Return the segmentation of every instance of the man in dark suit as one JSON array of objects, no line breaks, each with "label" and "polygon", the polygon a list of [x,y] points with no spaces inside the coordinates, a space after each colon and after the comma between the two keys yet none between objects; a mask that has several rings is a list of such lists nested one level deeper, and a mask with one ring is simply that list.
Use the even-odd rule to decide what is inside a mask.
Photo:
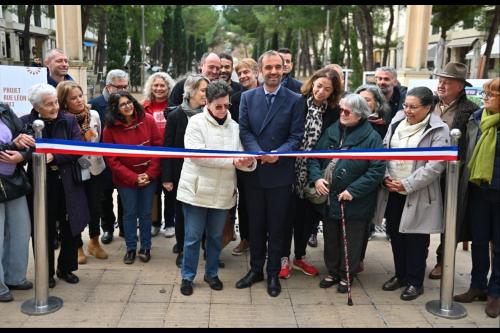
[{"label": "man in dark suit", "polygon": [[[235,284],[238,289],[250,287],[253,283],[264,280],[263,271],[267,251],[268,257],[267,268],[267,291],[270,296],[275,297],[279,295],[281,290],[278,274],[280,270],[280,261],[286,227],[286,216],[291,197],[291,186],[294,181],[294,158],[280,158],[275,155],[269,154],[261,157],[257,170],[244,177],[250,224],[250,236],[251,270],[240,280]],[[245,91],[241,97],[239,125],[241,142],[246,151],[273,152],[293,151],[298,148],[304,132],[304,102],[302,96],[291,91],[280,84],[283,73],[284,60],[277,51],[268,51],[261,55],[258,62],[260,71],[264,79],[264,84],[257,88]]]},{"label": "man in dark suit", "polygon": [[292,52],[287,48],[279,48],[278,52],[284,60],[284,64],[282,81],[281,85],[295,92],[300,94],[300,89],[303,83],[290,76],[293,69]]}]

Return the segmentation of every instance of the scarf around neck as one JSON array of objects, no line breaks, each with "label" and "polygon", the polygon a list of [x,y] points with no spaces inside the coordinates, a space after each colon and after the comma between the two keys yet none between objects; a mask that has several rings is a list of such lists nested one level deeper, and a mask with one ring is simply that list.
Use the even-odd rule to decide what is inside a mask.
[{"label": "scarf around neck", "polygon": [[494,166],[495,152],[497,141],[497,131],[500,124],[500,113],[493,113],[485,109],[483,110],[480,123],[481,136],[474,149],[472,157],[468,165],[467,165],[470,171],[470,176],[469,180],[479,186],[483,182],[491,184]]},{"label": "scarf around neck", "polygon": [[[310,94],[306,101],[307,111],[305,122],[305,126],[304,135],[300,146],[300,150],[309,151],[314,148],[321,134],[323,119],[327,107],[327,103],[322,103],[319,107],[314,104],[312,94]],[[295,190],[299,197],[304,198],[304,189],[307,185],[307,158],[302,158],[296,158],[295,167],[296,181],[294,186]]]},{"label": "scarf around neck", "polygon": [[187,99],[183,99],[183,101],[181,105],[181,108],[188,118],[188,119],[194,115],[201,113],[203,110],[202,108],[192,109],[189,104]]}]

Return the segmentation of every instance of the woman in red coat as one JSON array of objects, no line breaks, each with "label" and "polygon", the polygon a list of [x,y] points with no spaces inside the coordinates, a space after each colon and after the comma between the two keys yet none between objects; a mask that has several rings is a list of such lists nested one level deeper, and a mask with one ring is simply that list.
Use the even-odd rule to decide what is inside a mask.
[{"label": "woman in red coat", "polygon": [[[124,210],[123,221],[127,251],[124,258],[124,264],[131,264],[135,261],[137,245],[136,236],[137,219],[139,220],[140,238],[140,245],[139,258],[144,262],[149,262],[151,255],[151,211],[153,196],[155,192],[160,171],[160,163],[158,158],[138,157],[129,157],[107,156],[106,161],[112,172],[112,179],[118,190]],[[162,146],[161,137],[156,124],[152,116],[145,113],[141,106],[129,92],[121,91],[109,97],[106,124],[103,135],[103,142],[108,143],[147,146]]]}]

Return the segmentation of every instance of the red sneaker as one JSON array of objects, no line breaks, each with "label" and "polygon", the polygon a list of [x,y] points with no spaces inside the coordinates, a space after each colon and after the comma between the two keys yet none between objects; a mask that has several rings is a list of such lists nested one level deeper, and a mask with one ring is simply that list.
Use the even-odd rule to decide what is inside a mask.
[{"label": "red sneaker", "polygon": [[291,275],[290,270],[289,259],[286,257],[282,257],[281,260],[281,269],[279,273],[279,277],[283,279],[288,279]]},{"label": "red sneaker", "polygon": [[310,276],[314,276],[318,275],[319,271],[313,266],[307,263],[302,259],[297,259],[293,260],[293,266],[291,266],[295,269],[300,270],[305,274]]}]

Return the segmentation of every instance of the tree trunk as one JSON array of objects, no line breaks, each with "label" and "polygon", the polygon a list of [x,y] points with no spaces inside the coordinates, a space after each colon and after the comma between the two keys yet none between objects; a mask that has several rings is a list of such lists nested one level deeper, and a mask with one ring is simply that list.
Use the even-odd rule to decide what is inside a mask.
[{"label": "tree trunk", "polygon": [[340,64],[338,65],[345,66],[345,68],[349,68],[350,67],[351,59],[351,54],[349,38],[349,19],[347,16],[347,23],[344,27],[344,24],[341,24],[341,27],[342,33],[345,39],[344,53],[348,54],[347,55],[347,58],[345,63],[344,64]]},{"label": "tree trunk", "polygon": [[93,11],[94,5],[82,5],[81,8],[81,13],[82,19],[81,17],[82,23],[82,42],[85,38],[84,37]]},{"label": "tree trunk", "polygon": [[314,59],[314,63],[312,67],[314,71],[320,68],[321,68],[321,56],[318,50],[316,43],[316,41],[312,32],[313,31],[309,31],[309,37],[311,41],[313,51]]},{"label": "tree trunk", "polygon": [[496,4],[495,8],[495,12],[493,20],[488,33],[487,43],[486,48],[484,54],[484,61],[483,72],[481,76],[481,78],[488,78],[488,64],[492,49],[495,36],[498,34],[498,27],[500,19],[500,6]]},{"label": "tree trunk", "polygon": [[390,12],[390,20],[388,29],[385,40],[384,52],[383,55],[382,66],[387,66],[387,61],[389,54],[389,49],[391,40],[392,30],[394,22],[394,10],[392,5],[388,5]]},{"label": "tree trunk", "polygon": [[24,18],[24,22],[25,24],[23,34],[23,54],[24,66],[29,66],[30,64],[30,21],[32,13],[33,7],[33,5],[27,5],[26,12]]},{"label": "tree trunk", "polygon": [[99,85],[101,79],[102,79],[104,63],[106,58],[104,44],[107,28],[107,13],[102,6],[99,15],[98,32],[98,36],[96,54],[95,65],[94,70],[94,74],[97,74],[97,80],[96,85]]},{"label": "tree trunk", "polygon": [[362,51],[361,49],[362,58],[362,62],[365,69],[366,71],[367,56],[366,52],[367,48],[366,43],[366,28],[363,17],[360,12],[361,11],[356,10],[353,14],[353,22],[355,22],[355,26],[356,28],[355,32],[357,31],[359,38],[358,40],[360,40],[362,45]]},{"label": "tree trunk", "polygon": [[370,71],[374,69],[373,52],[373,38],[374,34],[373,19],[371,12],[373,10],[373,6],[362,5],[360,7],[362,11],[366,28],[366,63],[365,70]]}]

